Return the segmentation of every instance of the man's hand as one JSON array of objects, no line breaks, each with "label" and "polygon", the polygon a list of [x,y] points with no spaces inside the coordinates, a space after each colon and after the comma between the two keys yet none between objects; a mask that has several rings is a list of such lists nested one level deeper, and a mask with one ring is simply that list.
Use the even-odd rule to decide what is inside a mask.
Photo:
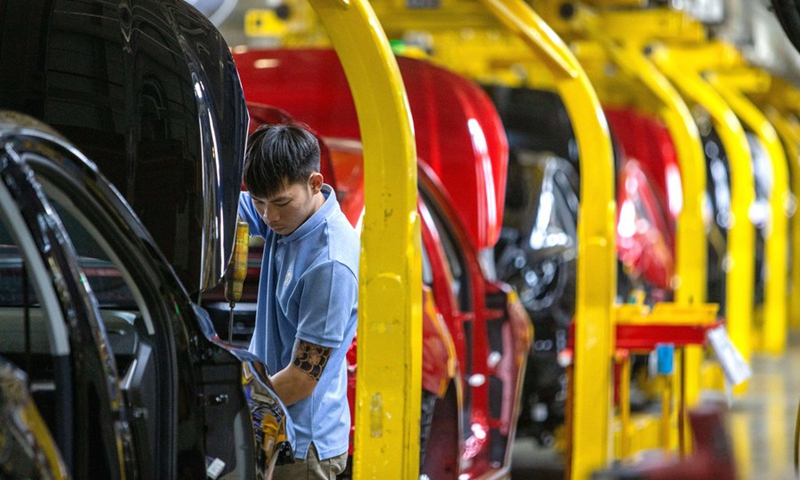
[{"label": "man's hand", "polygon": [[288,406],[310,396],[317,384],[326,366],[332,352],[332,348],[317,345],[303,340],[299,340],[295,349],[292,363],[271,378],[276,392],[283,403]]}]

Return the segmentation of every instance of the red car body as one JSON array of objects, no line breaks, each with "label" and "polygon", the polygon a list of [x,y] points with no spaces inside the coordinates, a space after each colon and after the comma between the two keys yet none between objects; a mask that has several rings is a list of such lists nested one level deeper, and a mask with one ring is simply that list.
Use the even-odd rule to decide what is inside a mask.
[{"label": "red car body", "polygon": [[[422,61],[397,58],[408,92],[417,142],[421,226],[424,255],[423,277],[435,304],[426,303],[423,330],[423,389],[437,396],[422,472],[435,479],[488,478],[508,474],[519,403],[520,387],[531,339],[530,319],[509,286],[494,280],[482,250],[494,245],[501,225],[506,170],[507,146],[501,123],[488,97],[470,81]],[[315,130],[325,140],[331,153],[332,174],[344,213],[355,223],[363,208],[363,160],[357,116],[350,91],[340,63],[332,49],[252,51],[234,56],[247,100],[280,107]]]},{"label": "red car body", "polygon": [[604,112],[622,157],[617,174],[617,249],[618,257],[634,280],[639,280],[660,291],[662,300],[672,292],[671,279],[674,272],[675,231],[682,204],[681,176],[675,147],[666,127],[654,119],[631,109],[604,108]]}]

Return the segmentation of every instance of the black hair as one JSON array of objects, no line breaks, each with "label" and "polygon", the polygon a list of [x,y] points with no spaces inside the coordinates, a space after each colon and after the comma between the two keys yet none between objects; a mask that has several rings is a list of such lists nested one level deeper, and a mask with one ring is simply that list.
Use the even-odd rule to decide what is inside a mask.
[{"label": "black hair", "polygon": [[317,138],[301,124],[297,123],[272,125],[268,124],[262,125],[248,137],[243,176],[244,183],[250,194],[265,199],[273,196],[292,183],[305,182],[311,174],[320,170],[320,148]]}]

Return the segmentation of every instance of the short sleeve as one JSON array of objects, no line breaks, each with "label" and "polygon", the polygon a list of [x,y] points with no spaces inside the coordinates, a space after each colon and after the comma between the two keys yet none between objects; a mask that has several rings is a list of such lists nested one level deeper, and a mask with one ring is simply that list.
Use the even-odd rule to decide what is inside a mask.
[{"label": "short sleeve", "polygon": [[239,216],[247,222],[249,226],[250,235],[258,235],[262,237],[266,237],[266,225],[261,218],[252,202],[249,192],[242,192],[240,195],[238,212]]},{"label": "short sleeve", "polygon": [[339,347],[343,341],[349,320],[356,313],[358,289],[357,277],[346,265],[336,261],[329,261],[315,266],[307,271],[301,279],[302,289],[300,294],[297,338],[319,345],[334,348]]}]

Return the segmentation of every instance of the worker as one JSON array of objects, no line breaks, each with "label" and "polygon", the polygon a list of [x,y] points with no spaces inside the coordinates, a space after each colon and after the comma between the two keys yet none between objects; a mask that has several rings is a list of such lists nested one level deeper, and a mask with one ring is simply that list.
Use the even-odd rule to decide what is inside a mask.
[{"label": "worker", "polygon": [[347,372],[345,355],[356,333],[360,242],[357,234],[342,212],[332,187],[324,182],[320,169],[320,147],[316,138],[303,124],[263,125],[248,137],[243,181],[247,189],[240,197],[239,213],[249,224],[251,235],[260,235],[265,240],[259,284],[255,329],[249,350],[264,361],[270,373],[275,392],[285,405],[294,424],[296,437],[295,463],[276,467],[274,479],[333,479],[345,469],[349,443],[350,417],[347,396]]}]

